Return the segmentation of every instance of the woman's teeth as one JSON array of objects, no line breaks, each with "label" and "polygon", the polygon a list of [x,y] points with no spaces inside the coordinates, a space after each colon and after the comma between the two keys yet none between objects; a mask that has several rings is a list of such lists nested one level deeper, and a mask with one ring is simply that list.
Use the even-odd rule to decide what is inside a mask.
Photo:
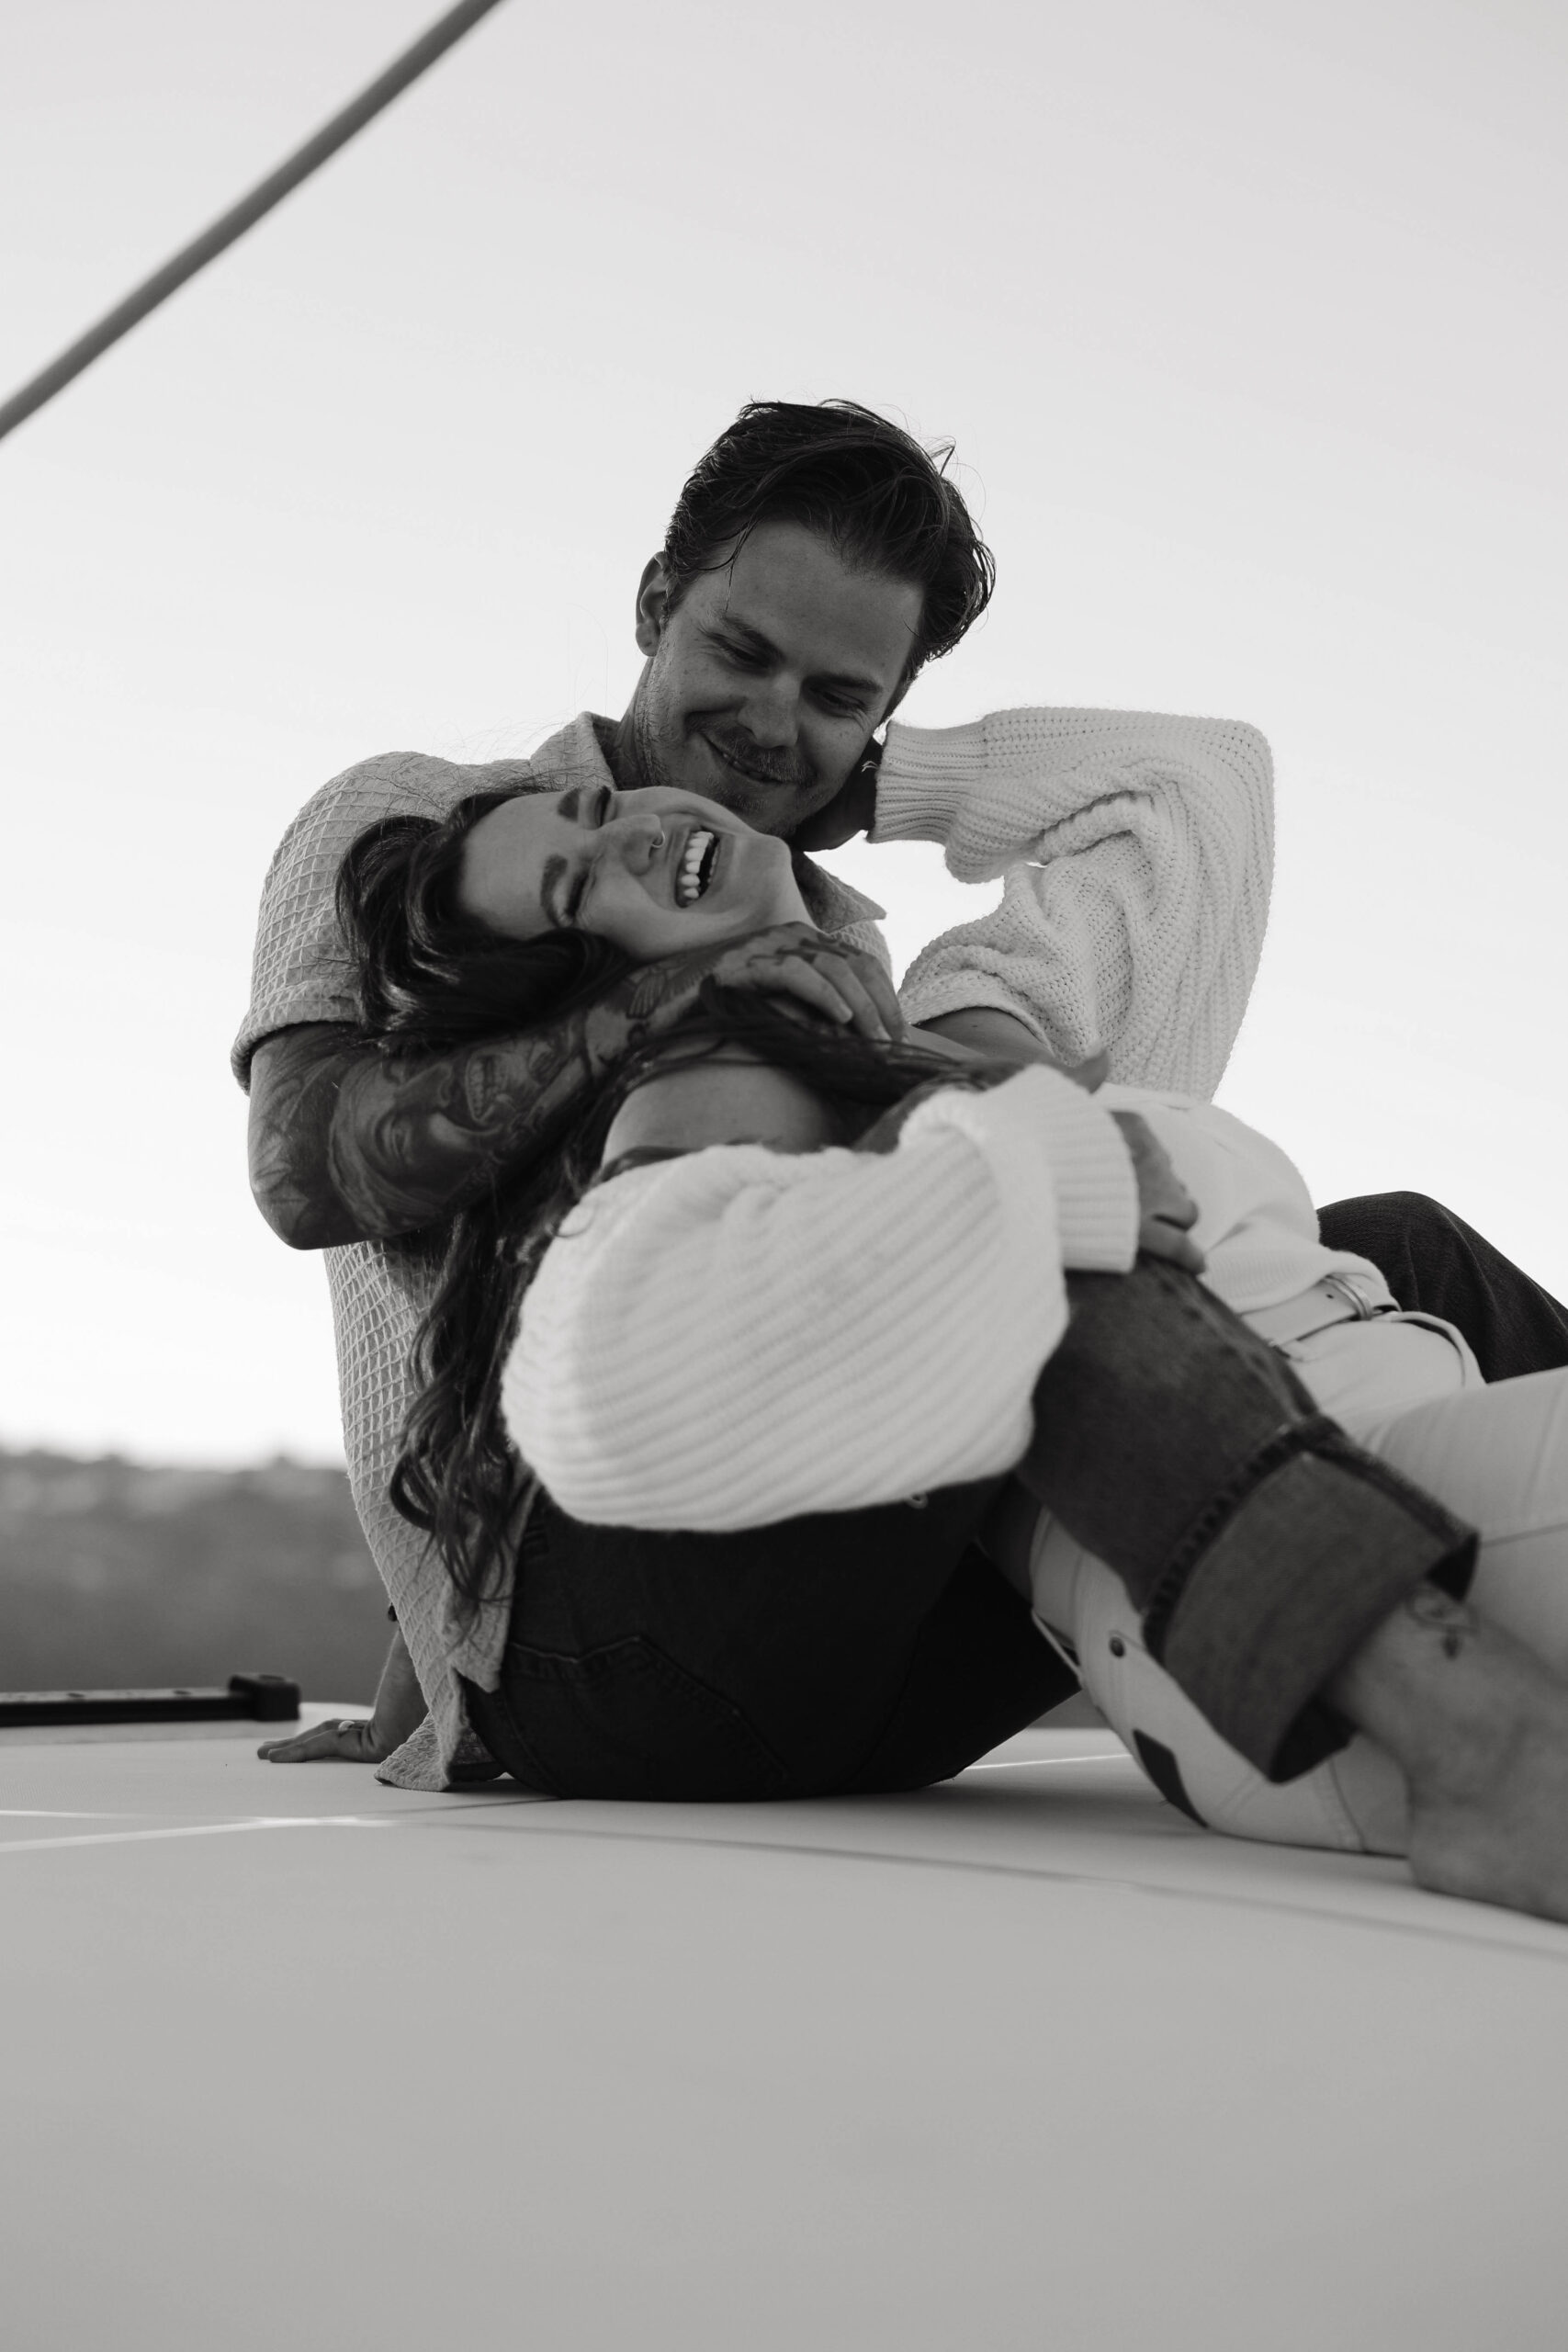
[{"label": "woman's teeth", "polygon": [[694,905],[704,894],[711,879],[712,863],[709,853],[716,850],[717,837],[708,829],[697,828],[689,835],[676,876],[674,893],[677,905],[682,907]]}]

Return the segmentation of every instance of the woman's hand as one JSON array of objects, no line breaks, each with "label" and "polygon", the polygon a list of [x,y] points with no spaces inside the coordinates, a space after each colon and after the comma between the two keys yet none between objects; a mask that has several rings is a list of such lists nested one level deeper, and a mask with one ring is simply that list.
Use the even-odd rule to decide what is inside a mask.
[{"label": "woman's hand", "polygon": [[1138,1188],[1140,1215],[1139,1252],[1164,1259],[1197,1275],[1207,1263],[1203,1253],[1190,1238],[1190,1229],[1198,1220],[1199,1210],[1176,1174],[1168,1155],[1143,1116],[1133,1112],[1113,1112],[1112,1115],[1127,1145]]},{"label": "woman's hand", "polygon": [[877,1042],[902,1037],[908,1029],[890,978],[875,956],[795,921],[649,967],[633,978],[628,1007],[632,1018],[660,1031],[689,1011],[703,982],[711,978],[726,989],[771,995]]}]

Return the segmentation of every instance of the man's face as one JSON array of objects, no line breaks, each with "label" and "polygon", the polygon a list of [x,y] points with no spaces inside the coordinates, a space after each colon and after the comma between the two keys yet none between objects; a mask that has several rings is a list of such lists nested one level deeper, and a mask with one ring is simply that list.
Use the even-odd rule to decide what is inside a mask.
[{"label": "man's face", "polygon": [[836,797],[863,755],[872,732],[897,701],[921,616],[922,591],[909,582],[847,567],[824,538],[796,523],[760,524],[730,563],[698,575],[671,612],[663,564],[656,558],[644,575],[637,608],[637,642],[649,659],[622,729],[623,742],[642,782],[701,795],[736,812],[761,831],[786,836]]}]

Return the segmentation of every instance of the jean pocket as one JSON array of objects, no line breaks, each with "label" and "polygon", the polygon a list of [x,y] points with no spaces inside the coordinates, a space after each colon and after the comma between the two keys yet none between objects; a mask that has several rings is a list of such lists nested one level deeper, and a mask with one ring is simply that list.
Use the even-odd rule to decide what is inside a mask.
[{"label": "jean pocket", "polygon": [[638,1634],[577,1656],[548,1653],[513,1642],[506,1652],[501,1696],[525,1753],[535,1761],[542,1783],[558,1796],[660,1801],[749,1801],[779,1795],[786,1783],[788,1770],[739,1707]]}]

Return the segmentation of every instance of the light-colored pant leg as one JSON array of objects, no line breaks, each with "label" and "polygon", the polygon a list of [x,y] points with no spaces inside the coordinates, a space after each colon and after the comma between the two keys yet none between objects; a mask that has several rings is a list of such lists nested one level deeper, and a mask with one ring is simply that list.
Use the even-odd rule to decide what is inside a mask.
[{"label": "light-colored pant leg", "polygon": [[1481,1612],[1509,1632],[1564,1677],[1568,1677],[1568,1367],[1499,1382],[1418,1406],[1356,1440],[1478,1528],[1482,1536],[1478,1565],[1468,1596]]},{"label": "light-colored pant leg", "polygon": [[[1568,1675],[1568,1370],[1484,1386],[1460,1336],[1391,1317],[1371,1324],[1345,1324],[1286,1351],[1317,1399],[1359,1442],[1478,1527],[1483,1542],[1472,1596],[1482,1610]],[[1037,1620],[1066,1639],[1091,1698],[1158,1784],[1166,1751],[1175,1761],[1181,1789],[1206,1825],[1231,1835],[1393,1855],[1406,1850],[1409,1817],[1403,1779],[1388,1754],[1360,1736],[1314,1771],[1282,1786],[1269,1783],[1216,1736],[1141,1645],[1138,1619],[1118,1577],[1052,1522],[1043,1521],[1034,1543],[1031,1577]]]}]

